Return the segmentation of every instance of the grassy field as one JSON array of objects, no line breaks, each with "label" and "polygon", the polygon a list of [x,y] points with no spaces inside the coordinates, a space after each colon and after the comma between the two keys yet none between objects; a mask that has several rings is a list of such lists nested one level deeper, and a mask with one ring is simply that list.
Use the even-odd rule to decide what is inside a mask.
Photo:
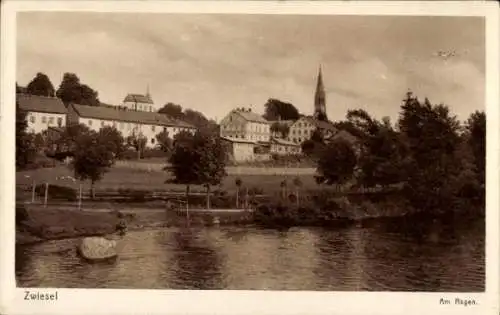
[{"label": "grassy field", "polygon": [[[185,191],[185,186],[165,182],[169,177],[168,173],[161,171],[150,171],[138,169],[116,168],[112,168],[109,172],[105,174],[102,180],[96,184],[96,190],[139,189],[137,190],[164,191]],[[230,193],[236,191],[235,179],[239,177],[242,181],[242,187],[262,189],[264,193],[269,194],[280,192],[280,182],[286,179],[289,187],[293,187],[292,181],[295,177],[299,177],[302,183],[303,189],[311,189],[317,187],[313,175],[300,175],[296,176],[284,175],[228,175],[223,181],[221,188]],[[56,166],[58,167],[16,172],[16,185],[28,187],[32,184],[33,180],[38,184],[47,182],[54,185],[67,186],[77,189],[79,184],[68,179],[57,179],[66,176],[71,176],[72,172],[66,166]],[[202,187],[193,186],[191,191],[205,191]],[[88,181],[84,186],[89,187]]]}]

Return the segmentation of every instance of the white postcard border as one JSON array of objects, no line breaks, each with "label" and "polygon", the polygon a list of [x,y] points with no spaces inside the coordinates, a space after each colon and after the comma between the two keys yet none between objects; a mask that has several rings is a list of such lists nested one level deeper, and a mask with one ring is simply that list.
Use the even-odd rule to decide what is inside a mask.
[{"label": "white postcard border", "polygon": [[[0,201],[2,210],[0,214],[1,241],[0,278],[0,312],[8,314],[127,314],[131,313],[164,314],[399,314],[493,314],[498,314],[499,284],[499,241],[499,130],[499,44],[498,6],[494,3],[476,2],[380,2],[376,1],[356,2],[318,2],[215,1],[34,1],[6,1],[2,3],[1,36],[1,125],[1,190]],[[58,302],[24,302],[25,288],[15,288],[14,261],[15,230],[14,223],[15,195],[14,116],[15,109],[16,35],[16,24],[15,13],[19,11],[90,11],[113,12],[230,13],[289,14],[385,15],[486,16],[486,61],[487,162],[486,281],[486,292],[471,294],[460,293],[328,292],[229,291],[114,290],[72,289],[57,289],[44,291],[58,291]],[[456,298],[475,299],[480,305],[466,307],[438,305],[440,297],[452,300]]]}]

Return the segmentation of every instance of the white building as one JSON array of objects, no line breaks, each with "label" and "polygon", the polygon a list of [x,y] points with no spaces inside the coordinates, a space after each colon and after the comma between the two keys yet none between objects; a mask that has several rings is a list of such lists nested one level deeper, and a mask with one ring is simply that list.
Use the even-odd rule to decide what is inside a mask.
[{"label": "white building", "polygon": [[229,159],[234,162],[242,162],[251,161],[255,160],[254,150],[256,143],[253,141],[242,139],[229,138],[225,137],[221,137],[221,139],[228,147],[228,151]]},{"label": "white building", "polygon": [[303,116],[293,123],[290,127],[289,135],[288,136],[288,140],[299,144],[306,140],[310,139],[312,135],[315,130],[319,130],[322,134],[324,138],[328,138],[334,135],[337,131],[335,127],[329,122],[315,119],[309,116]]},{"label": "white building", "polygon": [[301,153],[301,149],[300,145],[294,142],[279,138],[275,138],[273,137],[270,142],[270,153],[280,155],[290,155],[299,154]]},{"label": "white building", "polygon": [[127,109],[136,111],[155,112],[157,111],[157,109],[149,93],[149,92],[144,95],[140,94],[129,94],[124,98],[123,103],[123,107],[127,108]]},{"label": "white building", "polygon": [[163,131],[167,131],[170,138],[172,138],[181,131],[188,131],[192,133],[196,131],[195,127],[185,122],[173,119],[163,114],[155,112],[130,110],[118,107],[115,108],[90,106],[71,104],[68,109],[68,124],[82,124],[96,131],[105,126],[114,126],[117,130],[121,132],[124,138],[134,135],[139,135],[144,136],[147,140],[147,146],[152,147],[156,146],[156,136]]},{"label": "white building", "polygon": [[220,121],[220,133],[221,137],[224,137],[257,142],[257,141],[266,142],[270,141],[270,123],[261,116],[251,111],[251,109],[238,108],[238,109],[233,110]]},{"label": "white building", "polygon": [[40,133],[46,130],[50,127],[64,127],[66,124],[66,118],[67,110],[62,101],[58,98],[52,97],[38,96],[26,94],[18,94],[16,95],[19,108],[27,113],[27,132]]}]

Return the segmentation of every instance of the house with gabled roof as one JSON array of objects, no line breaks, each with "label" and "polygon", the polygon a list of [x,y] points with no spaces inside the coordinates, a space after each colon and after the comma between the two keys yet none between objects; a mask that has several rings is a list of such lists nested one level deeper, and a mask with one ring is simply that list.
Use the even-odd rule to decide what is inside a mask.
[{"label": "house with gabled roof", "polygon": [[221,137],[224,137],[247,140],[255,142],[260,141],[269,141],[270,137],[270,123],[261,116],[250,109],[242,108],[236,108],[229,113],[220,121],[220,133]]},{"label": "house with gabled roof", "polygon": [[40,133],[52,127],[64,127],[66,124],[66,118],[67,110],[60,98],[53,97],[40,96],[20,93],[16,95],[16,100],[19,108],[27,113],[27,132]]},{"label": "house with gabled roof", "polygon": [[123,107],[128,108],[126,109],[137,111],[156,112],[157,110],[151,96],[149,92],[149,88],[148,87],[146,94],[138,94],[130,93],[126,95],[123,101]]},{"label": "house with gabled roof", "polygon": [[68,108],[68,124],[82,124],[96,131],[105,126],[112,126],[122,133],[125,138],[129,136],[136,135],[144,136],[147,140],[147,145],[154,148],[157,144],[156,135],[163,131],[167,131],[170,138],[183,131],[187,131],[193,133],[196,131],[196,127],[183,121],[172,118],[166,115],[155,112],[131,110],[123,107],[94,106],[90,106],[75,104],[71,104]]}]

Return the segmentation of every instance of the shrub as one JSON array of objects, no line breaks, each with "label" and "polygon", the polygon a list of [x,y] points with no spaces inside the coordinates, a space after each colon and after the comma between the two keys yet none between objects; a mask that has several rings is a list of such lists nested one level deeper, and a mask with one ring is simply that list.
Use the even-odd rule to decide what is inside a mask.
[{"label": "shrub", "polygon": [[[62,199],[70,201],[76,201],[77,199],[77,193],[75,189],[69,187],[63,186],[53,185],[49,185],[48,194],[48,199]],[[45,184],[40,184],[36,186],[35,191],[38,196],[40,196],[44,197],[45,195]]]},{"label": "shrub", "polygon": [[27,221],[29,221],[30,217],[28,212],[26,208],[24,206],[20,205],[16,205],[16,210],[15,217],[16,225],[19,225]]},{"label": "shrub", "polygon": [[169,155],[167,153],[158,148],[152,148],[154,149],[146,148],[142,153],[142,157],[140,157],[145,159],[150,158],[165,158]]}]

